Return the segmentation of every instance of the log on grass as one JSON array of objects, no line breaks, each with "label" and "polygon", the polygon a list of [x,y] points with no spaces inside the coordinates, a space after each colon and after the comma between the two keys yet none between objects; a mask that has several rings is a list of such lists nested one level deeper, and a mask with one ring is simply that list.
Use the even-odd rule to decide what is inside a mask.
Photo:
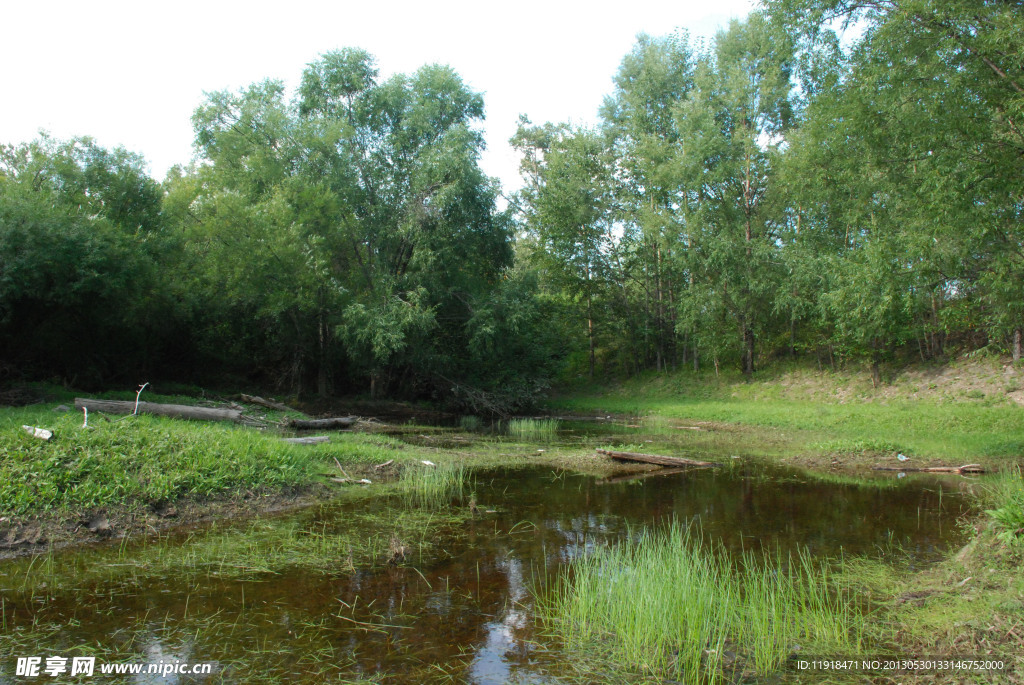
[{"label": "log on grass", "polygon": [[[137,402],[137,412],[173,418],[199,420],[245,422],[242,411],[234,409],[222,409],[181,405],[146,402]],[[75,398],[75,407],[80,410],[84,408],[92,411],[115,414],[131,414],[136,412],[136,401],[118,401]]]},{"label": "log on grass", "polygon": [[614,451],[599,449],[595,451],[600,454],[605,455],[617,460],[656,464],[657,465],[675,467],[691,467],[695,466],[706,467],[721,466],[717,463],[709,462],[677,457],[639,453]]},{"label": "log on grass", "polygon": [[940,473],[979,474],[987,472],[980,464],[967,464],[960,466],[915,467],[873,467],[873,470],[882,471],[915,472]]},{"label": "log on grass", "polygon": [[240,394],[240,399],[244,402],[251,404],[255,404],[280,411],[285,412],[289,412],[301,414],[305,416],[303,412],[290,407],[284,404],[257,396],[253,396],[245,394]]},{"label": "log on grass", "polygon": [[329,436],[310,436],[306,437],[282,438],[282,441],[288,443],[292,444],[309,445],[329,442]]},{"label": "log on grass", "polygon": [[348,428],[355,424],[359,417],[351,416],[349,417],[337,417],[321,419],[302,420],[298,419],[291,419],[287,422],[290,427],[298,429],[321,430],[340,428]]}]

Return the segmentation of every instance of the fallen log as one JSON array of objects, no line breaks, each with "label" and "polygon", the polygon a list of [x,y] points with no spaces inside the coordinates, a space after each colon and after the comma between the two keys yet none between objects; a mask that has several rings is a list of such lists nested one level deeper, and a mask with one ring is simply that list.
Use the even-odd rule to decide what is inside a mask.
[{"label": "fallen log", "polygon": [[596,482],[600,485],[603,485],[634,481],[659,476],[665,476],[683,473],[688,473],[697,468],[704,468],[696,466],[688,466],[684,467],[672,467],[664,468],[621,476],[604,478]]},{"label": "fallen log", "polygon": [[284,404],[257,396],[253,396],[245,394],[240,394],[241,401],[251,404],[256,404],[267,408],[274,409],[279,411],[297,413],[306,416],[303,412],[290,407]]},{"label": "fallen log", "polygon": [[986,472],[985,468],[978,464],[968,464],[960,466],[916,467],[873,467],[873,470],[882,471],[915,472],[946,473],[973,474],[981,474]]},{"label": "fallen log", "polygon": [[247,422],[241,410],[231,409],[225,409],[145,402],[121,401],[101,400],[82,398],[75,398],[75,407],[80,410],[85,409],[93,411],[116,414],[132,414],[137,412],[173,418],[215,421]]},{"label": "fallen log", "polygon": [[684,458],[640,453],[624,452],[596,449],[597,453],[607,456],[617,460],[656,464],[663,466],[670,466],[681,467],[688,466],[715,467],[721,465],[717,463],[695,460]]},{"label": "fallen log", "polygon": [[299,419],[288,419],[288,426],[299,429],[322,430],[336,428],[348,428],[355,424],[359,417],[351,416],[349,417],[339,417],[320,419],[303,420]]},{"label": "fallen log", "polygon": [[282,438],[282,441],[288,443],[293,444],[308,445],[324,443],[330,440],[329,436],[310,436],[306,437]]}]

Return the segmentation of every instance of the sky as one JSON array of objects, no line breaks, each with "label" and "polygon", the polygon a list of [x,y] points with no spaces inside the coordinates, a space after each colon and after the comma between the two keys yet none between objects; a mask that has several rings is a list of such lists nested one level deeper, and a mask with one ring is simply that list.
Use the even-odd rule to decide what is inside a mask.
[{"label": "sky", "polygon": [[101,0],[8,3],[4,10],[6,65],[0,73],[0,144],[28,142],[42,129],[61,139],[87,134],[106,147],[122,146],[144,156],[158,181],[173,164],[187,164],[193,156],[190,115],[204,100],[204,92],[239,89],[267,78],[279,79],[294,89],[305,66],[329,50],[358,46],[375,55],[382,79],[394,73],[410,73],[429,62],[451,65],[471,88],[484,94],[486,108],[484,172],[501,179],[506,192],[519,187],[518,158],[507,142],[515,131],[520,113],[537,123],[570,121],[580,125],[594,124],[601,100],[613,90],[612,78],[640,32],[662,37],[682,27],[693,36],[712,36],[732,19],[745,17],[751,9],[751,0],[695,1],[632,0],[616,3],[531,0],[500,4],[474,1],[399,2],[315,2],[307,0],[234,2],[187,0],[171,3]]}]

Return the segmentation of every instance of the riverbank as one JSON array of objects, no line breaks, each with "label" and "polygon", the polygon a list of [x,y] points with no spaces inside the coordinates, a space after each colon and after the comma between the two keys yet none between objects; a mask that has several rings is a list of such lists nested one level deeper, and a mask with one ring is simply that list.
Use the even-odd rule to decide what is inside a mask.
[{"label": "riverbank", "polygon": [[964,482],[977,503],[977,514],[959,522],[970,533],[970,542],[938,563],[915,569],[902,562],[897,549],[884,562],[860,560],[848,565],[839,577],[859,597],[869,597],[874,608],[865,626],[871,641],[889,654],[898,653],[910,658],[947,657],[1005,661],[1006,670],[983,673],[951,669],[890,677],[879,674],[791,673],[797,682],[820,682],[823,676],[838,682],[934,682],[1021,682],[1024,665],[1024,582],[1018,570],[1024,561],[1024,487],[1019,470],[1024,459],[1024,397],[1021,393],[1024,370],[998,360],[965,360],[943,367],[910,369],[892,376],[884,386],[873,387],[867,374],[778,366],[749,381],[736,374],[651,374],[607,387],[579,387],[552,400],[551,407],[555,413],[620,414],[685,434],[693,453],[706,453],[725,443],[734,454],[754,454],[840,478],[853,478],[876,467],[921,467],[978,463],[998,476]]},{"label": "riverbank", "polygon": [[1024,460],[1024,370],[996,359],[961,361],[950,365],[909,369],[892,377],[890,382],[875,388],[864,371],[820,371],[802,366],[777,365],[760,373],[751,382],[734,372],[648,374],[608,386],[582,386],[562,393],[551,401],[552,412],[599,413],[662,417],[692,429],[729,432],[739,446],[794,465],[825,470],[898,466],[919,467],[979,463],[991,470],[1005,469]]},{"label": "riverbank", "polygon": [[[340,489],[369,476],[376,480],[398,474],[373,469],[375,465],[415,460],[422,454],[389,436],[370,433],[333,433],[331,441],[317,446],[284,443],[281,430],[260,430],[230,423],[183,421],[144,415],[114,416],[92,413],[85,426],[82,415],[67,408],[69,403],[50,402],[0,410],[0,554],[32,553],[73,543],[154,531],[213,519],[230,518],[306,505],[332,496]],[[54,434],[48,442],[30,435],[22,425],[42,427]],[[276,426],[284,414],[263,409],[258,418]],[[194,398],[159,396],[147,398],[157,402],[197,402]],[[335,479],[349,479],[350,483],[338,483]]]}]

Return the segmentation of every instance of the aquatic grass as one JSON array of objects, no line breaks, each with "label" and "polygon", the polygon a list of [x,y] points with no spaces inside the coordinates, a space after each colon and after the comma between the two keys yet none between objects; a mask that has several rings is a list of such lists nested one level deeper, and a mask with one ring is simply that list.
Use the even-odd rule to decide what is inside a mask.
[{"label": "aquatic grass", "polygon": [[1019,545],[1024,544],[1024,488],[1024,479],[1019,465],[1011,469],[999,472],[986,481],[982,497],[984,501],[991,503],[993,508],[986,510],[986,514],[994,521],[998,529],[997,537],[1009,545]]},{"label": "aquatic grass", "polygon": [[663,531],[644,531],[635,541],[601,547],[574,563],[570,572],[539,592],[538,607],[555,634],[573,653],[599,655],[599,661],[614,670],[614,664],[659,678],[706,683],[724,681],[729,670],[751,670],[762,677],[780,669],[796,644],[850,654],[860,648],[861,618],[847,595],[833,582],[825,569],[813,565],[809,556],[746,555],[738,568],[732,566],[722,552],[709,549],[690,528],[675,522]]},{"label": "aquatic grass", "polygon": [[446,507],[454,500],[464,500],[470,487],[470,471],[461,463],[444,462],[435,466],[412,464],[403,469],[399,482],[399,491],[405,501],[415,506],[434,508]]},{"label": "aquatic grass", "polygon": [[556,438],[559,423],[557,419],[538,419],[524,418],[522,419],[510,419],[508,427],[509,435],[522,440],[531,440],[552,441]]},{"label": "aquatic grass", "polygon": [[483,426],[483,422],[478,416],[472,415],[465,415],[460,417],[459,424],[460,429],[471,432],[479,431]]}]

